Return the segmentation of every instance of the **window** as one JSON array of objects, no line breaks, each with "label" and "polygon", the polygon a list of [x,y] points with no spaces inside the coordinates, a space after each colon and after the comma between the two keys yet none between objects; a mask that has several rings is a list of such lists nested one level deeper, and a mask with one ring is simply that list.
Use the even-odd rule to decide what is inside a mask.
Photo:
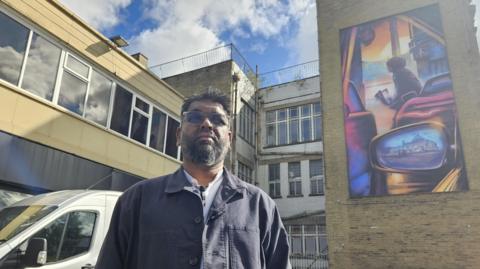
[{"label": "window", "polygon": [[33,35],[27,58],[25,70],[21,85],[22,88],[42,98],[52,101],[60,58],[61,54],[61,49],[34,32]]},{"label": "window", "polygon": [[240,162],[238,162],[238,177],[244,181],[250,183],[254,183],[252,175],[253,175],[253,170],[248,166]]},{"label": "window", "polygon": [[324,180],[323,169],[323,165],[321,160],[310,160],[309,164],[310,174],[310,194],[313,195],[323,195],[324,193],[324,185],[323,178]]},{"label": "window", "polygon": [[107,125],[111,94],[113,82],[102,75],[98,72],[92,69],[92,75],[87,102],[85,110],[85,118],[93,121],[103,126]]},{"label": "window", "polygon": [[277,198],[281,197],[280,186],[280,164],[278,163],[276,164],[269,164],[268,166],[268,170],[269,190],[269,195],[273,198]]},{"label": "window", "polygon": [[289,162],[288,165],[288,171],[289,191],[289,196],[302,196],[301,172],[301,169],[300,162]]},{"label": "window", "polygon": [[149,120],[150,116],[149,112],[150,110],[150,105],[142,100],[138,97],[135,97],[135,106],[133,107],[131,127],[130,136],[133,139],[143,144],[146,144]]},{"label": "window", "polygon": [[128,136],[129,131],[131,107],[132,105],[133,94],[122,88],[121,86],[117,85],[116,89],[115,94],[113,109],[110,128],[126,136]]},{"label": "window", "polygon": [[84,105],[86,98],[87,91],[90,78],[90,67],[74,57],[70,54],[68,54],[65,62],[58,100],[58,105],[62,106],[71,111],[79,115],[83,115],[84,109]]},{"label": "window", "polygon": [[176,135],[176,131],[179,126],[179,122],[169,117],[168,120],[167,135],[166,142],[166,146],[165,153],[170,156],[176,158],[178,157],[178,151],[179,147],[177,146]]},{"label": "window", "polygon": [[242,101],[242,107],[240,111],[239,118],[240,122],[239,123],[239,136],[252,145],[255,143],[255,114],[253,108],[251,108],[249,104],[243,100]]},{"label": "window", "polygon": [[266,111],[266,146],[274,146],[301,143],[313,141],[321,139],[321,129],[320,106],[319,102],[313,104],[309,104],[271,111]]},{"label": "window", "polygon": [[325,226],[321,225],[288,225],[286,228],[288,232],[291,245],[291,254],[297,256],[303,256],[310,257],[322,255],[326,255],[327,248],[326,233]]},{"label": "window", "polygon": [[28,28],[25,27],[1,12],[0,13],[0,78],[17,86],[19,81],[27,44],[30,32]]},{"label": "window", "polygon": [[163,153],[165,140],[166,123],[167,115],[159,110],[155,108],[153,108],[153,113],[151,129],[150,138],[150,147],[155,149]]}]

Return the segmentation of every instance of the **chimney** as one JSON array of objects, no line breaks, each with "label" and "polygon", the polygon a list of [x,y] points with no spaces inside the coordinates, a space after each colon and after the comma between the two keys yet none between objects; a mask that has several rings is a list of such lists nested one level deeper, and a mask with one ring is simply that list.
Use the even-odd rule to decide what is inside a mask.
[{"label": "chimney", "polygon": [[139,52],[140,53],[138,53],[131,55],[131,56],[135,59],[142,65],[147,68],[148,68],[148,58],[146,56]]}]

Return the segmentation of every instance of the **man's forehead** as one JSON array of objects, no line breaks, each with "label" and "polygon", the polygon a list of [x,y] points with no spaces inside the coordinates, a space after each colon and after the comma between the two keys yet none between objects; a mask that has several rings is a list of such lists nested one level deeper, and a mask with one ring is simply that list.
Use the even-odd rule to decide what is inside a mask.
[{"label": "man's forehead", "polygon": [[200,101],[195,101],[191,103],[188,109],[190,111],[194,111],[211,112],[215,112],[225,114],[223,107],[220,103],[208,100],[198,100]]}]

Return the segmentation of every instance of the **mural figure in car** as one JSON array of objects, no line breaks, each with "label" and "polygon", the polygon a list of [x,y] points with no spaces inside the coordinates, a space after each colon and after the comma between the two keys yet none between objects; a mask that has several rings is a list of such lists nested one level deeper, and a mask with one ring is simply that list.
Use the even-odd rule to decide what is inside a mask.
[{"label": "mural figure in car", "polygon": [[454,92],[447,56],[440,13],[437,4],[340,30],[340,35],[345,132],[348,168],[349,192],[351,197],[391,195],[415,193],[465,191],[469,189],[465,168],[459,131]]}]

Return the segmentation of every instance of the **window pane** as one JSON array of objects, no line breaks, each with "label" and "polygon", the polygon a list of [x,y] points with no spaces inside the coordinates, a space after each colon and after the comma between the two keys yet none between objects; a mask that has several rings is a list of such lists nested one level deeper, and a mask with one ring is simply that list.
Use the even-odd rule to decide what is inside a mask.
[{"label": "window pane", "polygon": [[286,122],[280,122],[278,125],[278,144],[280,145],[287,144],[287,126]]},{"label": "window pane", "polygon": [[302,254],[302,239],[301,237],[293,236],[292,235],[291,240],[292,254]]},{"label": "window pane", "polygon": [[267,125],[267,146],[275,145],[276,143],[276,126],[273,124],[269,125]]},{"label": "window pane", "polygon": [[305,105],[301,106],[302,117],[308,116],[311,115],[311,105],[309,104],[307,105]]},{"label": "window pane", "polygon": [[320,116],[315,116],[314,119],[314,139],[321,139],[322,132],[321,125],[321,120]]},{"label": "window pane", "polygon": [[290,143],[294,143],[299,142],[299,121],[297,120],[291,120],[290,123],[289,127]]},{"label": "window pane", "polygon": [[167,133],[166,148],[165,153],[172,157],[177,158],[178,150],[178,148],[176,144],[176,131],[179,126],[179,122],[175,120],[172,118],[168,117],[168,128]]},{"label": "window pane", "polygon": [[314,103],[313,106],[314,115],[319,115],[321,113],[320,104],[321,103]]},{"label": "window pane", "polygon": [[281,121],[286,119],[286,115],[287,115],[286,109],[280,109],[282,110],[278,110],[278,121]]},{"label": "window pane", "polygon": [[316,250],[316,237],[310,236],[306,236],[305,239],[305,254],[310,255],[316,255],[317,251]]},{"label": "window pane", "polygon": [[49,225],[38,232],[31,237],[38,237],[47,239],[47,263],[54,262],[58,260],[59,249],[60,247],[60,243],[64,229],[67,219],[67,213],[54,221]]},{"label": "window pane", "polygon": [[17,85],[19,79],[27,42],[29,31],[27,28],[15,21],[6,15],[0,12],[0,79],[2,79],[13,84]]},{"label": "window pane", "polygon": [[280,179],[280,164],[276,163],[278,164],[270,164],[268,165],[269,173],[268,175],[269,181],[276,181]]},{"label": "window pane", "polygon": [[86,107],[85,116],[86,118],[102,125],[106,126],[109,109],[111,92],[112,81],[106,78],[102,75],[94,70],[92,70],[92,77],[90,85],[89,94]]},{"label": "window pane", "polygon": [[85,96],[86,98],[87,83],[81,80],[75,76],[66,71],[64,71],[62,79],[59,97],[58,102],[59,105],[64,107],[71,111],[80,115],[83,115]]},{"label": "window pane", "polygon": [[111,122],[111,129],[116,131],[128,137],[129,126],[130,122],[130,115],[133,95],[121,87],[117,86],[115,94],[114,103]]},{"label": "window pane", "polygon": [[326,254],[327,250],[327,236],[324,234],[323,234],[319,236],[319,247],[320,253],[324,254],[325,256],[327,253]]},{"label": "window pane", "polygon": [[309,118],[304,118],[306,119],[302,119],[301,123],[302,131],[302,141],[310,141],[311,139],[311,119]]},{"label": "window pane", "polygon": [[298,107],[291,107],[293,108],[289,108],[289,115],[290,119],[294,118],[298,118]]},{"label": "window pane", "polygon": [[271,123],[276,121],[276,111],[270,111],[266,112],[266,123]]},{"label": "window pane", "polygon": [[146,140],[148,128],[148,118],[141,114],[136,111],[134,111],[132,117],[131,138],[141,143],[146,144]]},{"label": "window pane", "polygon": [[67,61],[67,67],[74,71],[77,74],[82,76],[86,79],[88,79],[89,66],[86,65],[70,55],[69,54]]},{"label": "window pane", "polygon": [[289,162],[288,165],[288,172],[289,180],[296,179],[296,178],[300,178],[301,176],[300,166],[300,162]]},{"label": "window pane", "polygon": [[149,113],[149,104],[145,102],[139,98],[136,98],[136,100],[135,107],[147,113]]},{"label": "window pane", "polygon": [[59,258],[61,260],[89,251],[95,224],[96,214],[92,212],[74,212],[69,215],[67,226],[65,231],[65,235]]},{"label": "window pane", "polygon": [[56,77],[60,59],[61,49],[51,43],[35,33],[34,32],[32,39],[23,80],[21,87],[22,88],[38,96],[50,101],[52,100]]},{"label": "window pane", "polygon": [[309,164],[310,172],[310,177],[316,176],[318,175],[322,175],[323,173],[323,168],[321,160],[310,160]]},{"label": "window pane", "polygon": [[166,114],[160,111],[155,108],[153,108],[153,114],[151,130],[150,139],[150,147],[151,147],[161,152],[163,152],[164,146],[165,132],[166,120]]}]

